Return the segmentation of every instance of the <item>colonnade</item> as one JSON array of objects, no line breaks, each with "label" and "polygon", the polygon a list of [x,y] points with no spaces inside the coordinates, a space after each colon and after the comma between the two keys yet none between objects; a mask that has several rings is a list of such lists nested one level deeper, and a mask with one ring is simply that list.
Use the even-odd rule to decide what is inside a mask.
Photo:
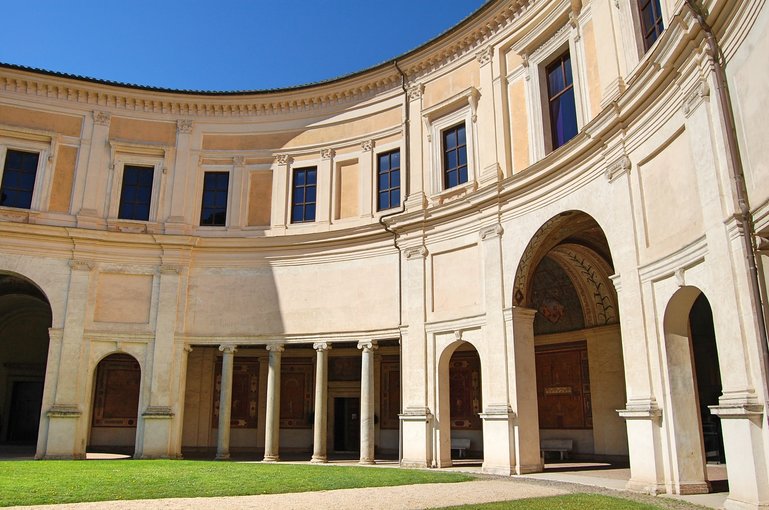
[{"label": "colonnade", "polygon": [[[375,463],[375,412],[374,353],[378,346],[376,341],[360,341],[357,346],[361,351],[360,446],[360,464],[371,464]],[[264,455],[263,462],[279,462],[281,359],[285,348],[284,344],[270,344],[266,346],[268,353],[268,364]],[[318,463],[327,463],[328,383],[328,352],[332,347],[331,342],[317,342],[312,345],[316,353],[314,415],[313,436],[313,451],[311,462]],[[222,352],[222,366],[219,405],[219,413],[216,460],[226,460],[230,458],[229,450],[233,376],[235,355],[238,346],[233,344],[221,344],[218,349]]]}]

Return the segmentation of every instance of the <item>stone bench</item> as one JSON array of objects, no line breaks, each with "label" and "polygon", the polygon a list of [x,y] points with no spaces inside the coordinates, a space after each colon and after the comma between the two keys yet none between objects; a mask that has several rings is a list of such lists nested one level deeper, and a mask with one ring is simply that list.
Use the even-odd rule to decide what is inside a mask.
[{"label": "stone bench", "polygon": [[467,451],[470,447],[471,439],[457,438],[451,438],[451,449],[452,451],[456,450],[458,454],[458,458],[465,458]]},{"label": "stone bench", "polygon": [[560,460],[568,459],[568,455],[573,449],[573,439],[543,439],[541,442],[541,449],[543,456],[547,452],[558,452],[560,455]]}]

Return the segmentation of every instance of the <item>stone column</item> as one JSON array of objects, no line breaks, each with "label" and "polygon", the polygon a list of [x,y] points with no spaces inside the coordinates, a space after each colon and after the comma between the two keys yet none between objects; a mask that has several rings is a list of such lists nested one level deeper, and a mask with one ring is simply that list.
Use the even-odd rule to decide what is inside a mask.
[{"label": "stone column", "polygon": [[311,462],[316,463],[327,463],[327,377],[328,351],[332,346],[326,342],[313,343],[313,347],[316,351],[315,405],[314,426],[314,444]]},{"label": "stone column", "polygon": [[374,350],[378,347],[375,341],[363,341],[358,343],[358,348],[362,350],[361,381],[361,408],[360,415],[361,419],[360,440],[360,464],[374,464],[375,444],[374,409]]},{"label": "stone column", "polygon": [[[477,93],[470,98],[471,105],[476,104],[472,122],[476,124],[478,149],[476,153],[476,161],[479,185],[483,186],[498,181],[501,175],[500,167],[497,157],[497,145],[498,137],[496,132],[495,111],[493,88],[493,69],[492,60],[495,52],[493,46],[489,45],[475,54],[480,67],[480,94]],[[473,132],[468,125],[468,133]]]},{"label": "stone column", "polygon": [[320,224],[327,224],[331,222],[333,204],[331,203],[332,197],[332,183],[334,182],[333,175],[335,171],[335,150],[331,148],[326,148],[321,150],[321,160],[317,166],[317,193],[316,214],[315,223]]},{"label": "stone column", "polygon": [[267,391],[266,417],[265,424],[265,447],[264,462],[275,462],[279,460],[280,403],[280,389],[281,359],[284,348],[283,344],[276,344],[265,347],[269,352]]},{"label": "stone column", "polygon": [[220,384],[220,394],[219,417],[217,441],[217,449],[216,460],[228,460],[230,457],[229,449],[232,390],[232,384],[234,364],[234,355],[238,346],[225,344],[220,346],[219,349],[223,354],[221,379]]}]

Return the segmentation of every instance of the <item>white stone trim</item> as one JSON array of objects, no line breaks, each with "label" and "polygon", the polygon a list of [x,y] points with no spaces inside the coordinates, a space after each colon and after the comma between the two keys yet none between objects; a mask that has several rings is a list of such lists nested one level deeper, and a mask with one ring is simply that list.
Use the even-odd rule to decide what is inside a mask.
[{"label": "white stone trim", "polygon": [[[50,135],[28,131],[11,131],[0,128],[0,184],[4,173],[7,150],[14,150],[39,154],[30,208],[29,209],[7,208],[9,211],[40,211],[47,207],[50,194],[51,182],[55,157],[55,147],[54,138]],[[6,206],[1,207],[5,210]]]}]

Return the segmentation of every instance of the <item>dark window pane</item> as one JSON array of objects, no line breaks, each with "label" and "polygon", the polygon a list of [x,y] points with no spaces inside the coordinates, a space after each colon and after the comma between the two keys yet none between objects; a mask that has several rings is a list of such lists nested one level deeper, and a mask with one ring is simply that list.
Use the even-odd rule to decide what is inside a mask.
[{"label": "dark window pane", "polygon": [[390,180],[389,175],[389,173],[384,173],[379,175],[378,181],[378,185],[380,190],[388,189],[389,187]]},{"label": "dark window pane", "polygon": [[291,221],[294,222],[299,222],[303,221],[303,206],[301,205],[295,205],[293,206],[292,207],[292,217]]},{"label": "dark window pane", "polygon": [[305,190],[305,198],[306,202],[316,202],[316,186],[312,185],[314,186],[308,186]]},{"label": "dark window pane", "polygon": [[400,189],[394,189],[390,194],[390,207],[395,207],[400,205]]},{"label": "dark window pane", "polygon": [[461,165],[467,165],[467,157],[466,150],[460,150],[458,156],[458,164]]},{"label": "dark window pane", "polygon": [[456,128],[448,130],[444,133],[444,149],[447,150],[455,148],[457,144]]},{"label": "dark window pane", "polygon": [[40,154],[9,149],[6,154],[2,180],[0,184],[0,205],[28,209],[30,208],[39,158]]},{"label": "dark window pane", "polygon": [[378,205],[378,210],[382,210],[389,209],[390,207],[388,192],[383,192],[379,194]]},{"label": "dark window pane", "polygon": [[301,186],[305,185],[305,178],[306,172],[302,171],[297,171],[299,172],[295,172],[294,177],[294,183],[293,183],[295,188]]},{"label": "dark window pane", "polygon": [[449,188],[454,187],[458,185],[457,176],[457,172],[455,171],[450,171],[446,176],[446,187]]},{"label": "dark window pane", "polygon": [[548,70],[548,93],[552,96],[563,90],[564,86],[563,74],[560,65],[560,59],[557,65],[553,67]]},{"label": "dark window pane", "polygon": [[390,167],[390,159],[389,154],[383,154],[385,155],[380,155],[378,159],[378,165],[379,171],[380,173],[384,171],[389,171]]},{"label": "dark window pane", "polygon": [[573,84],[573,79],[572,75],[571,62],[568,53],[563,60],[563,69],[565,86],[569,86]]},{"label": "dark window pane", "polygon": [[466,145],[466,141],[465,128],[464,123],[457,128],[457,144],[462,146]]},{"label": "dark window pane", "polygon": [[468,180],[467,168],[468,167],[464,166],[459,168],[459,183],[466,183]]},{"label": "dark window pane", "polygon": [[400,185],[400,172],[399,170],[395,170],[390,173],[390,186],[393,187],[399,187]]},{"label": "dark window pane", "polygon": [[315,213],[316,189],[317,171],[315,167],[300,169],[294,169],[293,174],[293,182],[291,218],[292,223],[299,223],[303,222],[314,221]]},{"label": "dark window pane", "polygon": [[446,154],[446,164],[447,168],[451,169],[456,167],[458,164],[457,152],[455,151],[451,151]]},{"label": "dark window pane", "polygon": [[315,204],[307,204],[305,207],[304,221],[310,222],[315,220],[315,208],[316,208]]},{"label": "dark window pane", "polygon": [[399,168],[400,166],[400,155],[399,151],[395,151],[389,154],[391,154],[391,168]]},{"label": "dark window pane", "polygon": [[217,226],[226,226],[226,216],[229,176],[229,172],[206,172],[204,175],[204,188],[202,197],[201,218],[200,225]]},{"label": "dark window pane", "polygon": [[313,168],[307,170],[307,184],[316,184],[316,178],[317,172],[315,168]]},{"label": "dark window pane", "polygon": [[305,188],[301,187],[294,189],[294,202],[297,203],[304,203],[305,201]]}]

